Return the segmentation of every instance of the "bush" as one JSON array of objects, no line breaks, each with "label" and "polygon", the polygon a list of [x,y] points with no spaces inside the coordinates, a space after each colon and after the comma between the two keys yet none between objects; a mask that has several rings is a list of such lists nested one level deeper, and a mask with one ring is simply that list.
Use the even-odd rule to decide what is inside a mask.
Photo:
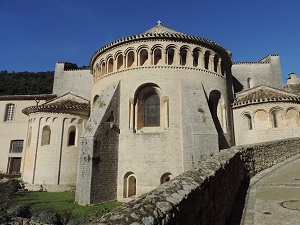
[{"label": "bush", "polygon": [[8,209],[8,213],[10,217],[16,217],[29,218],[31,217],[30,206],[28,205],[17,205],[13,206]]},{"label": "bush", "polygon": [[47,210],[42,212],[41,212],[37,214],[33,215],[31,219],[36,222],[50,224],[61,224],[59,215],[55,212],[51,210]]},{"label": "bush", "polygon": [[71,218],[67,224],[68,225],[81,225],[88,224],[89,222],[89,220],[87,218],[83,217],[75,217]]},{"label": "bush", "polygon": [[7,209],[11,206],[14,201],[14,193],[17,191],[20,186],[19,181],[17,180],[10,180],[4,183],[0,183],[0,221],[5,222],[9,218],[9,214]]}]

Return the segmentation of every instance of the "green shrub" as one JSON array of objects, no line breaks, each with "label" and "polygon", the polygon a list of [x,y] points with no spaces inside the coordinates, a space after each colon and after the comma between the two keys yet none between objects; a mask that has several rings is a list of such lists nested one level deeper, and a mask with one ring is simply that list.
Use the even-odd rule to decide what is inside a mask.
[{"label": "green shrub", "polygon": [[19,181],[15,180],[10,180],[4,183],[0,183],[0,221],[5,222],[9,218],[9,214],[7,209],[12,205],[15,199],[14,193],[17,191],[20,185],[19,186]]},{"label": "green shrub", "polygon": [[30,206],[28,205],[17,205],[13,206],[8,209],[8,213],[10,217],[18,217],[29,218],[31,217]]},{"label": "green shrub", "polygon": [[52,210],[45,210],[47,211],[43,211],[37,214],[34,214],[31,219],[36,222],[50,224],[56,224],[60,225],[61,224],[59,215],[55,212]]},{"label": "green shrub", "polygon": [[81,225],[88,224],[89,222],[89,220],[87,218],[83,217],[75,217],[71,218],[67,224],[68,225]]}]

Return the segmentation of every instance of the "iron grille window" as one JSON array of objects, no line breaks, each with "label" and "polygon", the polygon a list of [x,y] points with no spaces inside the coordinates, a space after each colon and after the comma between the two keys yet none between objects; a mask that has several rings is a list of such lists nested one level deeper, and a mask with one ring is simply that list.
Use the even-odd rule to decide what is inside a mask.
[{"label": "iron grille window", "polygon": [[13,121],[15,112],[15,105],[13,104],[7,104],[6,107],[4,121]]},{"label": "iron grille window", "polygon": [[159,96],[155,93],[150,93],[145,96],[144,105],[144,126],[147,127],[151,127],[160,126],[160,101]]},{"label": "iron grille window", "polygon": [[22,140],[12,140],[11,142],[10,149],[10,153],[21,153],[23,149],[23,145],[24,141]]}]

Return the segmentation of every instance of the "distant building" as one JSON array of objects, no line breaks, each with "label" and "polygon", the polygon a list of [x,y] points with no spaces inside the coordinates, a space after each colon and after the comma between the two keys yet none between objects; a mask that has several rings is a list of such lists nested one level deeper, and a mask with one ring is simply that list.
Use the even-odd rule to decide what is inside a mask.
[{"label": "distant building", "polygon": [[[32,190],[42,184],[49,190],[68,190],[76,188],[76,200],[81,204],[91,204],[113,199],[124,200],[138,196],[150,190],[187,170],[197,167],[201,161],[223,149],[236,145],[254,143],[300,135],[299,112],[299,95],[285,91],[281,81],[282,77],[279,55],[269,55],[256,62],[232,62],[231,52],[218,44],[203,38],[185,34],[165,27],[158,23],[155,27],[141,34],[119,39],[104,46],[95,52],[90,61],[89,69],[78,69],[76,65],[71,63],[56,63],[53,92],[52,100],[38,104],[28,101],[23,107],[23,129],[19,128],[20,137],[0,135],[0,141],[24,140],[23,162],[21,171],[23,179]],[[7,146],[2,151],[7,163],[12,156]],[[11,101],[7,100],[1,109],[7,119],[5,106]],[[11,172],[1,160],[3,172]],[[4,119],[2,126],[8,124]],[[8,132],[14,133],[14,128]]]}]

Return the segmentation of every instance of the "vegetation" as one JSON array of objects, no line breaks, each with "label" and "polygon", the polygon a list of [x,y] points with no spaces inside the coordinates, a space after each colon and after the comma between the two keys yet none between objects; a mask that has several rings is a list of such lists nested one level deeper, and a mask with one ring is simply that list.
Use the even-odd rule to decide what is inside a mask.
[{"label": "vegetation", "polygon": [[30,212],[33,214],[32,219],[46,223],[47,223],[59,220],[60,223],[55,222],[54,224],[84,224],[84,221],[88,222],[96,218],[101,216],[122,204],[119,202],[113,201],[95,205],[89,206],[82,206],[74,203],[75,196],[75,192],[29,192],[25,191],[23,192],[18,192],[14,195],[19,199],[13,204],[18,205],[30,205]]},{"label": "vegetation", "polygon": [[17,180],[11,180],[4,183],[0,183],[0,223],[4,222],[8,219],[9,215],[9,214],[7,210],[9,208],[13,205],[14,202],[16,197],[15,194],[20,186],[19,185],[19,181]]},{"label": "vegetation", "polygon": [[74,203],[75,196],[75,192],[41,192],[19,191],[21,187],[20,180],[14,179],[0,184],[0,224],[4,223],[15,217],[30,218],[37,222],[64,225],[76,225],[87,224],[88,222],[109,212],[122,204],[120,202],[112,201],[90,206],[82,206]]},{"label": "vegetation", "polygon": [[54,76],[54,71],[40,72],[35,73],[33,72],[15,72],[9,73],[5,70],[0,72],[0,95],[20,95],[43,94],[51,94],[52,92]]}]

